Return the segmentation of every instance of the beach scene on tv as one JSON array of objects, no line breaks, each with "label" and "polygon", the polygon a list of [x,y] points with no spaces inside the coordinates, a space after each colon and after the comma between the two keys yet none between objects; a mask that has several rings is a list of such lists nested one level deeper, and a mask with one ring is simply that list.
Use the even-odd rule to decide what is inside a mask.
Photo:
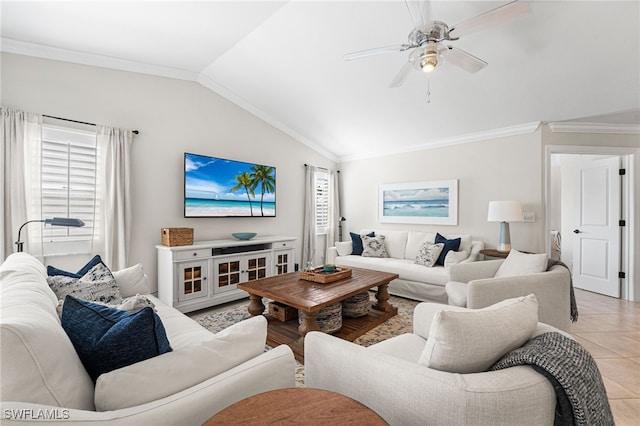
[{"label": "beach scene on tv", "polygon": [[386,216],[436,217],[449,217],[449,188],[444,187],[442,188],[430,188],[406,190],[387,190],[383,192],[384,214]]},{"label": "beach scene on tv", "polygon": [[185,153],[185,217],[222,217],[226,216],[249,217],[274,217],[276,213],[276,171],[274,167],[224,159],[206,156]]}]

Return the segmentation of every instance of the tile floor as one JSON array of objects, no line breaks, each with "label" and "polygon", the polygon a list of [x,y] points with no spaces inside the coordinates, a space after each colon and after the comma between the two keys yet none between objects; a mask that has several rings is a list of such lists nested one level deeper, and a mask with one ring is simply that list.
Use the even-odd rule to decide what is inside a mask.
[{"label": "tile floor", "polygon": [[590,353],[595,360],[602,375],[617,426],[640,425],[640,303],[621,300],[581,290],[576,289],[576,297],[579,313],[578,321],[571,326],[571,333]]}]

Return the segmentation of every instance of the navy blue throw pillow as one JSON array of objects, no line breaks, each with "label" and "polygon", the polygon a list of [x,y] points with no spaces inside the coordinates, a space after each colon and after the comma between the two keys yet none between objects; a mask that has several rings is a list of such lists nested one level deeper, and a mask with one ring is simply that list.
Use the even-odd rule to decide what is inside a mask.
[{"label": "navy blue throw pillow", "polygon": [[[355,255],[362,255],[363,249],[363,243],[360,234],[358,234],[350,232],[350,234],[352,241],[352,254]],[[369,237],[374,237],[375,233],[373,231],[368,234],[365,234]]]},{"label": "navy blue throw pillow", "polygon": [[139,311],[131,313],[103,305],[75,298],[71,296],[66,296],[61,320],[62,326],[69,337],[83,365],[94,382],[102,374],[120,368],[172,351],[163,325],[160,319],[150,307],[146,307]]},{"label": "navy blue throw pillow", "polygon": [[443,249],[438,258],[435,264],[444,266],[444,261],[447,253],[452,250],[455,252],[459,250],[460,244],[461,242],[461,238],[457,238],[449,240],[442,236],[441,234],[437,233],[435,239],[435,243],[443,243],[444,245]]},{"label": "navy blue throw pillow", "polygon": [[91,260],[76,273],[71,272],[56,268],[52,266],[47,266],[47,276],[55,276],[60,275],[69,277],[74,278],[80,278],[84,276],[88,272],[96,265],[100,263],[103,263],[99,255],[95,255]]}]

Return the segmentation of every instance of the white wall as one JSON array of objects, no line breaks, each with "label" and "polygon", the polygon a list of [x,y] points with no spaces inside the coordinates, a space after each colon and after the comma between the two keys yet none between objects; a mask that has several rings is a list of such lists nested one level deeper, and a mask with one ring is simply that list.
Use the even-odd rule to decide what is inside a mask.
[{"label": "white wall", "polygon": [[[516,249],[537,252],[545,251],[543,234],[542,167],[541,133],[539,129],[533,133],[437,148],[385,157],[346,162],[339,165],[343,191],[342,210],[341,214],[347,218],[345,232],[357,232],[362,228],[407,229],[420,229],[452,234],[471,234],[474,239],[484,241],[487,248],[496,248],[499,233],[499,223],[487,222],[487,211],[489,200],[521,200],[524,211],[535,213],[536,221],[532,223],[516,222],[510,224],[512,246]],[[383,184],[441,180],[458,179],[459,201],[458,226],[378,224],[378,185]]]},{"label": "white wall", "polygon": [[[133,231],[129,264],[142,262],[155,287],[157,266],[155,245],[161,244],[160,229],[164,227],[193,227],[196,241],[226,238],[234,231],[255,231],[262,235],[284,235],[298,237],[296,258],[299,263],[303,223],[304,163],[330,168],[336,167],[332,161],[197,83],[2,53],[2,82],[1,105],[32,112],[138,130],[140,134],[134,137],[132,156]],[[183,155],[184,151],[270,165],[277,167],[277,218],[209,218],[187,219],[183,218]],[[56,263],[56,259],[47,259],[47,263]]]}]

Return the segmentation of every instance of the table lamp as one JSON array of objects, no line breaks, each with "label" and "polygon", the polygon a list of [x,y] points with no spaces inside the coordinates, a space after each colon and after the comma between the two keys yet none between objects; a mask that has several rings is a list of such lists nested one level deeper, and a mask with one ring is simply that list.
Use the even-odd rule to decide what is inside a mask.
[{"label": "table lamp", "polygon": [[31,220],[26,222],[19,228],[17,241],[16,242],[18,252],[23,252],[23,248],[24,242],[22,242],[20,237],[22,228],[30,223],[39,222],[55,226],[80,227],[84,226],[85,224],[82,220],[75,218],[66,218],[54,217],[54,218]]},{"label": "table lamp", "polygon": [[497,251],[502,252],[507,252],[511,251],[509,224],[508,222],[518,221],[522,221],[522,209],[520,201],[490,201],[488,209],[488,221],[493,222],[500,222],[500,230],[499,241],[497,247]]}]

